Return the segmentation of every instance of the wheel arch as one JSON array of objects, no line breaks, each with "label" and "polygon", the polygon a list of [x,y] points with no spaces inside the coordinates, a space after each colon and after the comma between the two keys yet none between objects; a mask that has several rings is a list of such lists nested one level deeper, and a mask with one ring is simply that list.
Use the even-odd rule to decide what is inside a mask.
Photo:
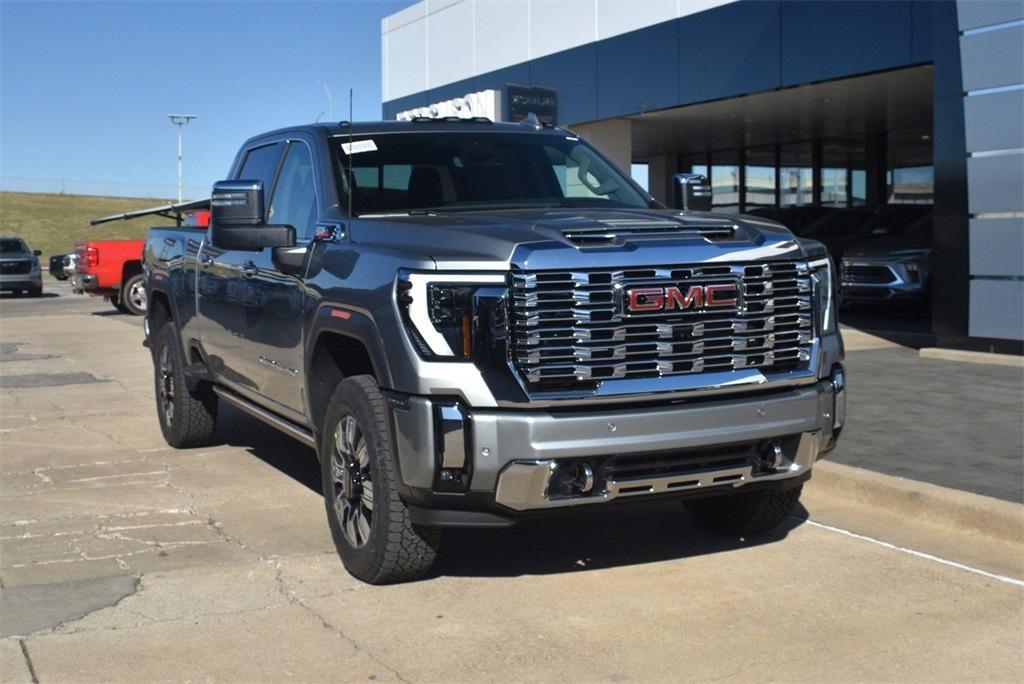
[{"label": "wheel arch", "polygon": [[364,374],[373,376],[383,389],[392,386],[391,371],[383,350],[383,342],[375,325],[368,315],[340,306],[324,305],[317,312],[309,337],[306,353],[306,398],[314,431],[319,436],[324,418],[326,407],[338,383],[344,378]]},{"label": "wheel arch", "polygon": [[121,289],[130,277],[143,273],[142,263],[141,260],[129,260],[122,265],[121,276],[118,286]]}]

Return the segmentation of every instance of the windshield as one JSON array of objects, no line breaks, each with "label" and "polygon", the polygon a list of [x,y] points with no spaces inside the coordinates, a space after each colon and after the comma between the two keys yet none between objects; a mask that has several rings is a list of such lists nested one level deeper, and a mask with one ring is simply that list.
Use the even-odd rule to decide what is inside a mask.
[{"label": "windshield", "polygon": [[15,255],[28,254],[29,251],[25,243],[19,239],[0,239],[0,254],[9,255]]},{"label": "windshield", "polygon": [[883,210],[871,221],[870,228],[867,235],[867,239],[877,239],[913,233],[917,234],[930,233],[932,207],[921,205],[894,205]]},{"label": "windshield", "polygon": [[651,206],[645,196],[583,141],[571,136],[453,132],[394,134],[354,137],[352,143],[345,137],[338,138],[335,147],[343,202],[348,203],[348,163],[352,162],[353,209],[354,215],[468,211],[547,207],[644,208]]}]

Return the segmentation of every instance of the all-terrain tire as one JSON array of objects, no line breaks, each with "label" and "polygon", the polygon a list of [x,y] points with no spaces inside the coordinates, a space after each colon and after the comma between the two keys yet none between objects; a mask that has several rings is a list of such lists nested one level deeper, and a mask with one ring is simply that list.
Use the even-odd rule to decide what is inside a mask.
[{"label": "all-terrain tire", "polygon": [[702,527],[717,533],[749,535],[765,533],[777,527],[792,515],[802,491],[802,485],[784,491],[772,490],[761,490],[750,492],[741,492],[687,501],[685,505],[689,513]]},{"label": "all-terrain tire", "polygon": [[[385,401],[374,378],[368,375],[349,377],[339,383],[327,408],[319,447],[325,507],[332,536],[337,550],[345,567],[354,577],[371,584],[383,584],[414,580],[427,573],[435,560],[441,539],[441,529],[413,525],[408,510],[398,493],[393,442],[386,415]],[[344,433],[346,426],[352,430],[347,441]],[[353,475],[344,476],[345,463]],[[367,509],[367,489],[371,506]]]},{"label": "all-terrain tire", "polygon": [[176,325],[172,322],[166,322],[160,329],[154,340],[153,353],[156,402],[158,418],[163,436],[169,445],[176,448],[190,448],[210,445],[213,441],[218,411],[218,398],[208,386],[204,385],[194,389],[189,388],[184,372],[183,354]]},{"label": "all-terrain tire", "polygon": [[128,278],[125,281],[119,294],[117,307],[121,310],[127,313],[140,316],[146,314],[147,299],[145,287],[145,277],[142,273],[138,273]]}]

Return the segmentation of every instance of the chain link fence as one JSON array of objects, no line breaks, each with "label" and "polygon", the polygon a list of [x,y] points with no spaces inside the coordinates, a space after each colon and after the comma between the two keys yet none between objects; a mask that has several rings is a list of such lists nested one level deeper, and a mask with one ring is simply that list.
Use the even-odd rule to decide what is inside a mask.
[{"label": "chain link fence", "polygon": [[[58,178],[32,178],[3,176],[0,180],[0,191],[15,192],[59,194],[158,199],[173,199],[177,197],[178,188],[176,184],[119,182],[111,181],[81,180]],[[210,187],[185,185],[183,189],[183,200],[209,198]]]}]

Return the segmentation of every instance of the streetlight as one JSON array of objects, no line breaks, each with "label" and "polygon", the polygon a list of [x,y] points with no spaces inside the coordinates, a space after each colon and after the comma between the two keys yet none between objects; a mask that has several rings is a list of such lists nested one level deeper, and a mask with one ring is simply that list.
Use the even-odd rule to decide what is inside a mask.
[{"label": "streetlight", "polygon": [[334,121],[333,106],[333,98],[330,90],[327,84],[323,79],[319,79],[319,81],[322,85],[324,89],[328,99],[329,104],[328,113],[328,118],[330,121]]},{"label": "streetlight", "polygon": [[182,143],[183,129],[192,119],[196,119],[198,115],[186,114],[167,114],[168,117],[173,125],[178,126],[178,153],[177,160],[178,182],[178,203],[180,204],[183,199],[183,166]]}]

